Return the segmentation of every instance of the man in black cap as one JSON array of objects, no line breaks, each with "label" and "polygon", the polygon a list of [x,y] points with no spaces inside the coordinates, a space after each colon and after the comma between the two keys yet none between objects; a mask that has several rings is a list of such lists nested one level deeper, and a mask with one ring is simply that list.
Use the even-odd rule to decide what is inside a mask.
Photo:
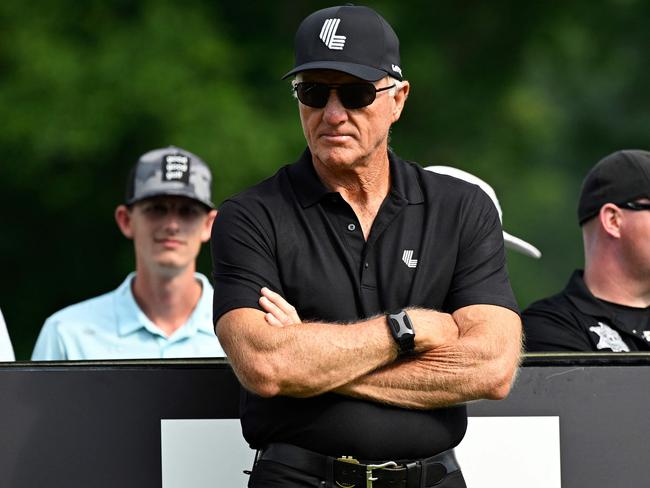
[{"label": "man in black cap", "polygon": [[295,487],[462,487],[466,485],[452,451],[467,429],[464,402],[480,398],[503,398],[509,391],[518,362],[521,342],[521,324],[507,275],[502,231],[495,205],[479,187],[400,159],[387,147],[390,127],[400,116],[409,92],[409,83],[403,79],[397,35],[380,15],[369,8],[350,5],[319,10],[302,21],[295,38],[296,65],[290,72],[308,147],[296,163],[283,167],[272,177],[223,203],[213,229],[212,246],[215,284],[214,317],[217,333],[243,388],[241,419],[245,437],[258,454],[249,485]]},{"label": "man in black cap", "polygon": [[558,294],[532,304],[523,314],[527,351],[596,351],[613,352],[650,351],[650,152],[639,150],[622,150],[609,155],[597,163],[584,180],[578,208],[578,219],[582,230],[585,260],[584,272],[576,269],[565,289]]},{"label": "man in black cap", "polygon": [[217,213],[211,201],[211,172],[207,165],[197,156],[183,149],[171,146],[150,151],[140,157],[128,178],[125,203],[116,207],[115,219],[123,235],[134,242],[135,269],[117,289],[105,294],[64,308],[47,319],[39,336],[32,356],[32,360],[65,360],[206,357],[225,356],[213,331],[211,316],[213,289],[208,279],[196,271],[196,259],[202,244],[209,239],[212,223]]}]

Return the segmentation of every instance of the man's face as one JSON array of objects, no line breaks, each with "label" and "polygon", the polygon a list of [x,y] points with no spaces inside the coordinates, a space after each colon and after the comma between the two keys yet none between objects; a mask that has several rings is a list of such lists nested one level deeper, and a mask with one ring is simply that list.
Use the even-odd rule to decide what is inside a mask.
[{"label": "man's face", "polygon": [[137,267],[144,266],[151,270],[172,276],[190,267],[194,270],[195,260],[200,250],[201,244],[209,239],[212,225],[216,214],[216,210],[208,211],[206,207],[191,199],[183,197],[162,196],[148,199],[135,203],[130,209],[122,205],[116,209],[116,219],[124,235],[134,241]]},{"label": "man's face", "polygon": [[[404,81],[404,87],[392,97],[389,90],[378,92],[373,104],[357,109],[347,109],[341,103],[335,90],[331,90],[327,105],[323,108],[315,108],[299,103],[300,116],[304,134],[309,147],[316,161],[332,169],[339,168],[350,169],[363,164],[375,155],[386,152],[389,129],[392,123],[399,119],[408,91],[408,83]],[[359,83],[365,81],[344,73],[331,70],[310,70],[302,73],[299,81],[334,84]],[[374,83],[377,88],[390,86],[393,82],[389,77]]]}]

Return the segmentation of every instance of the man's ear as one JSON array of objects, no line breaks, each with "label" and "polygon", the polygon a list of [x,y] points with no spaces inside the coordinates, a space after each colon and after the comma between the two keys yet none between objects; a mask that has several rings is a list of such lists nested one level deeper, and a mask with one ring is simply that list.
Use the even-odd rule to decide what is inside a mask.
[{"label": "man's ear", "polygon": [[410,90],[410,85],[408,81],[404,80],[402,83],[401,89],[395,93],[394,97],[393,118],[392,123],[396,122],[400,117],[406,101],[408,97]]},{"label": "man's ear", "polygon": [[117,224],[120,230],[126,238],[133,239],[133,232],[131,224],[131,210],[125,205],[119,205],[115,210],[114,216]]},{"label": "man's ear", "polygon": [[202,232],[201,240],[205,243],[210,239],[213,224],[218,212],[215,208],[214,210],[209,211],[204,222],[204,226]]},{"label": "man's ear", "polygon": [[621,238],[621,225],[623,217],[623,213],[619,207],[611,203],[607,203],[601,207],[598,217],[601,226],[606,233],[612,237],[617,238]]}]

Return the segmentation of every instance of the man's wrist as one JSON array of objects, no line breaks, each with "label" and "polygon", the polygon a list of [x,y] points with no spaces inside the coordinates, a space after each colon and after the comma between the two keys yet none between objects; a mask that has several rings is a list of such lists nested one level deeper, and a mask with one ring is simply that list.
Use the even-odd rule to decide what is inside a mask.
[{"label": "man's wrist", "polygon": [[386,318],[387,324],[392,336],[398,347],[398,352],[399,356],[409,355],[413,353],[415,349],[415,333],[412,322],[406,311],[404,309],[386,313]]}]

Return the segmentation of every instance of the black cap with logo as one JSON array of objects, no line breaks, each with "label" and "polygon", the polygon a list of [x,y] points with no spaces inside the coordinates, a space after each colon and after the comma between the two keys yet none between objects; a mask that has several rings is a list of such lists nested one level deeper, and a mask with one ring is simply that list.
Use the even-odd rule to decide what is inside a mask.
[{"label": "black cap with logo", "polygon": [[640,198],[650,198],[650,152],[642,150],[622,150],[611,154],[602,159],[589,171],[583,182],[578,208],[578,219],[580,225],[597,215],[604,204],[611,203],[619,205]]},{"label": "black cap with logo", "polygon": [[399,41],[391,26],[375,10],[362,6],[347,5],[327,8],[314,12],[303,20],[298,29],[295,38],[295,67],[282,78],[286,78],[302,71],[318,69],[331,69],[347,73],[367,81],[376,81],[388,75],[399,80],[403,79],[400,64]]}]

